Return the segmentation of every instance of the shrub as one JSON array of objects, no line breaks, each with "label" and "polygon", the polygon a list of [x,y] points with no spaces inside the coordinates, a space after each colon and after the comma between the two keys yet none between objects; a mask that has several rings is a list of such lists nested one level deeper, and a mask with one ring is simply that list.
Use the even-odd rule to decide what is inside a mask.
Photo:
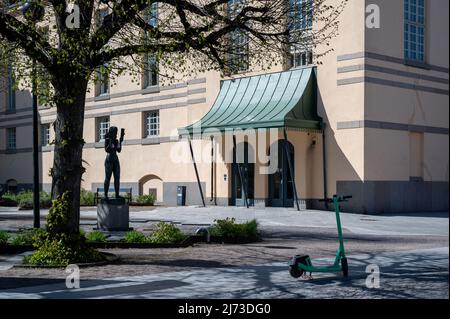
[{"label": "shrub", "polygon": [[94,249],[86,246],[82,237],[78,234],[69,235],[65,234],[58,234],[51,237],[46,231],[45,234],[40,234],[39,239],[33,243],[38,248],[32,255],[24,257],[24,263],[34,265],[57,265],[66,266],[70,264],[95,262],[104,260],[103,255]]},{"label": "shrub", "polygon": [[135,196],[133,200],[133,203],[138,205],[142,205],[153,206],[155,201],[155,197],[154,194],[150,194],[148,195],[143,195]]},{"label": "shrub", "polygon": [[106,242],[106,235],[100,231],[95,231],[88,233],[88,235],[86,237],[87,241],[90,242]]},{"label": "shrub", "polygon": [[[27,190],[29,191],[22,191],[16,195],[16,200],[18,205],[20,209],[32,209],[34,205],[33,204],[33,191]],[[51,195],[48,193],[44,192],[40,192],[40,207],[43,208],[47,208],[51,206]]]},{"label": "shrub", "polygon": [[80,206],[94,206],[95,204],[95,193],[82,189],[81,188],[80,197]]},{"label": "shrub", "polygon": [[66,191],[63,195],[53,201],[47,217],[46,231],[37,231],[33,237],[33,244],[37,249],[33,254],[24,258],[24,263],[34,265],[53,265],[64,266],[75,263],[87,263],[100,261],[104,260],[104,256],[99,252],[92,248],[86,245],[85,238],[82,234],[78,233],[74,234],[68,234],[64,232],[65,226],[69,220],[69,215],[71,199],[71,194]]},{"label": "shrub", "polygon": [[0,245],[6,245],[8,242],[8,238],[9,240],[10,236],[6,231],[0,230]]},{"label": "shrub", "polygon": [[152,243],[165,244],[171,244],[181,242],[185,237],[181,230],[174,225],[169,223],[161,222],[157,224],[157,229],[153,233],[147,240]]},{"label": "shrub", "polygon": [[223,220],[215,220],[215,224],[210,228],[211,235],[218,236],[222,236],[227,238],[246,237],[253,238],[257,238],[258,234],[258,226],[256,220],[252,220],[248,222],[242,224],[238,224],[235,222],[235,218],[227,218]]},{"label": "shrub", "polygon": [[0,199],[0,205],[5,206],[17,206],[17,198],[16,194],[11,193],[7,192],[8,193],[3,194]]},{"label": "shrub", "polygon": [[13,246],[14,245],[21,245],[19,246],[26,245],[33,245],[33,239],[35,235],[39,230],[37,228],[36,230],[32,229],[34,230],[29,230],[23,231],[15,236],[11,242]]},{"label": "shrub", "polygon": [[129,231],[128,233],[127,231],[123,240],[124,242],[129,243],[144,243],[148,240],[146,240],[146,236],[142,233],[137,231]]}]

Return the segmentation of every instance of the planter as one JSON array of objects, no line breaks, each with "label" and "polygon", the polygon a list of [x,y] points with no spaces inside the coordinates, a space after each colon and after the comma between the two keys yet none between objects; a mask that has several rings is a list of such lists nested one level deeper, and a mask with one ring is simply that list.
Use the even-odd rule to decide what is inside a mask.
[{"label": "planter", "polygon": [[103,243],[97,242],[88,242],[88,245],[94,248],[103,249],[112,249],[116,248],[121,249],[127,249],[136,248],[140,249],[161,248],[185,248],[193,245],[194,241],[193,241],[192,237],[196,237],[194,236],[188,237],[180,243],[172,244],[168,244],[146,243],[137,243],[115,242],[107,242]]},{"label": "planter", "polygon": [[19,254],[28,251],[32,251],[36,249],[31,245],[9,245],[9,244],[5,246],[0,246],[0,254],[7,254],[5,255],[12,254]]},{"label": "planter", "polygon": [[[212,243],[229,244],[246,244],[253,243],[261,241],[261,239],[259,236],[257,237],[242,236],[232,237],[214,236],[210,236],[210,242]],[[192,239],[195,243],[206,242],[206,238],[203,236],[192,236],[193,238]]]},{"label": "planter", "polygon": [[[105,260],[97,262],[87,263],[82,263],[76,264],[77,266],[81,268],[85,267],[89,267],[106,265],[112,263],[113,263],[119,260],[119,257],[113,254],[104,252],[100,252],[105,258]],[[68,266],[66,265],[31,265],[23,264],[21,265],[15,265],[14,268],[65,268]]]}]

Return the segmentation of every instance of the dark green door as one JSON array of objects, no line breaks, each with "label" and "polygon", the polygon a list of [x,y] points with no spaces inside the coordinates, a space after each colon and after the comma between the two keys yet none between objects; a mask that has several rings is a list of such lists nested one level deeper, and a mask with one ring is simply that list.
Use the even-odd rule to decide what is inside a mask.
[{"label": "dark green door", "polygon": [[[244,152],[243,160],[241,160],[237,164],[237,158],[243,158],[240,156],[236,156],[236,153],[234,151],[233,159],[232,172],[233,170],[232,179],[232,201],[235,206],[246,206],[245,199],[245,191],[247,191],[248,201],[250,206],[254,206],[254,191],[255,169],[255,163],[249,163],[249,147],[248,143],[244,143],[243,148],[241,144],[237,149]],[[241,170],[242,182],[239,173],[239,169]]]},{"label": "dark green door", "polygon": [[[268,204],[272,207],[294,207],[294,193],[293,180],[289,170],[288,161],[285,148],[286,148],[291,159],[291,163],[295,166],[295,157],[294,148],[292,144],[281,139],[278,143],[278,170],[273,174],[269,175],[269,197]],[[295,175],[295,167],[292,168]]]}]

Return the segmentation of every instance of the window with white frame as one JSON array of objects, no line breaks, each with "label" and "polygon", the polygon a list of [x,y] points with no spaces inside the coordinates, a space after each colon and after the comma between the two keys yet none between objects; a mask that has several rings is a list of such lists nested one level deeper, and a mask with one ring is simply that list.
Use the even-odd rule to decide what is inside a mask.
[{"label": "window with white frame", "polygon": [[97,141],[100,142],[104,141],[109,129],[110,125],[110,118],[108,117],[99,117],[101,118],[97,118]]},{"label": "window with white frame", "polygon": [[44,146],[48,146],[50,143],[50,124],[42,124],[41,127],[41,145]]},{"label": "window with white frame", "polygon": [[7,139],[7,149],[10,150],[15,150],[16,148],[16,128],[8,128],[6,129]]},{"label": "window with white frame", "polygon": [[426,28],[425,24],[426,22],[425,11],[426,5],[425,0],[404,0],[404,56],[406,60],[421,62],[425,62],[425,34]]},{"label": "window with white frame", "polygon": [[157,137],[160,135],[160,117],[159,110],[154,111],[146,112],[144,117],[145,123],[145,130],[144,134],[146,138]]},{"label": "window with white frame", "polygon": [[290,34],[290,42],[288,54],[288,62],[290,68],[305,66],[313,64],[312,38],[311,36],[313,20],[313,0],[289,0],[289,15],[288,19]]},{"label": "window with white frame", "polygon": [[7,86],[8,84],[7,95],[7,111],[11,111],[15,110],[16,106],[16,94],[14,77],[13,73],[13,69],[11,64],[9,64],[8,67],[8,77],[7,82],[8,80]]},{"label": "window with white frame", "polygon": [[[229,33],[230,51],[228,60],[229,68],[234,72],[243,72],[249,70],[249,37],[247,32],[241,29],[237,29]],[[228,0],[228,16],[232,19],[237,16],[245,5],[247,0]]]}]

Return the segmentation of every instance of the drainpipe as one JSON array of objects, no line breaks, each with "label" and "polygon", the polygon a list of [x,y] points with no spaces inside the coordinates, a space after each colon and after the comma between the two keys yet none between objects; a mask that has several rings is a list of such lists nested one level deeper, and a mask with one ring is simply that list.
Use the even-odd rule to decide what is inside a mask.
[{"label": "drainpipe", "polygon": [[[324,122],[322,125],[322,139],[323,159],[323,193],[324,199],[327,199],[328,195],[327,197],[327,172],[326,151],[326,147],[325,143],[326,139],[325,135],[326,125]],[[329,209],[327,200],[326,202],[325,200],[325,206],[327,210]]]},{"label": "drainpipe", "polygon": [[214,167],[215,163],[214,158],[214,137],[212,136],[210,137],[211,143],[211,194],[210,198],[211,197],[210,201],[213,202],[214,200],[214,204],[217,205],[216,196],[215,198],[214,191],[215,191],[214,186],[215,177],[214,174]]}]

